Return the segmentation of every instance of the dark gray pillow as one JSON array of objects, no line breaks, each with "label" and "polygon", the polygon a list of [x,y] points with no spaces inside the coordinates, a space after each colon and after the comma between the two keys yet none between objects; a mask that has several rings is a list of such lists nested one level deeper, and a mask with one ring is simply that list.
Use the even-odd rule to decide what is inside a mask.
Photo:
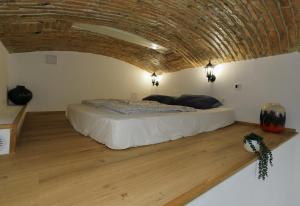
[{"label": "dark gray pillow", "polygon": [[191,107],[198,109],[205,109],[216,108],[222,106],[222,103],[215,98],[205,95],[183,95],[181,96],[175,100],[174,104],[179,105]]},{"label": "dark gray pillow", "polygon": [[161,95],[152,95],[148,96],[142,99],[145,100],[152,101],[156,101],[160,103],[172,105],[174,102],[176,98],[171,96]]}]

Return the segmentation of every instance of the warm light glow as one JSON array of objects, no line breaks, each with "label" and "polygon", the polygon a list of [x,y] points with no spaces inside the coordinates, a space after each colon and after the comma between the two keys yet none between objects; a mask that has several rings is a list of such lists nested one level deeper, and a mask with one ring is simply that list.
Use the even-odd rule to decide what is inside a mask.
[{"label": "warm light glow", "polygon": [[160,46],[154,43],[151,43],[150,46],[152,49],[156,50],[160,48]]},{"label": "warm light glow", "polygon": [[144,76],[145,83],[146,82],[151,82],[152,78],[151,75],[153,74],[145,71],[143,76]]},{"label": "warm light glow", "polygon": [[205,69],[207,74],[214,74],[214,69],[216,68],[212,67],[206,67]]},{"label": "warm light glow", "polygon": [[216,79],[216,77],[214,73],[215,64],[214,66],[211,62],[210,60],[209,63],[204,67],[206,72],[206,76],[208,81],[209,82],[213,83]]},{"label": "warm light glow", "polygon": [[111,27],[100,25],[81,23],[73,23],[72,28],[72,29],[86,31],[94,33],[108,36],[121,40],[125,41],[142,46],[155,50],[161,53],[165,53],[169,50],[168,49],[141,36],[126,31]]},{"label": "warm light glow", "polygon": [[157,75],[157,79],[160,83],[163,78],[163,75]]},{"label": "warm light glow", "polygon": [[214,71],[214,75],[216,75],[216,77],[219,77],[222,73],[224,69],[224,65],[223,64],[219,64],[215,66]]},{"label": "warm light glow", "polygon": [[[153,73],[150,73],[145,71],[143,75],[143,77],[144,81],[150,84],[150,83],[152,84],[153,77],[152,76]],[[156,81],[158,81],[160,84],[162,79],[163,79],[163,75],[161,74],[158,75],[157,73],[156,76],[157,74]]]}]

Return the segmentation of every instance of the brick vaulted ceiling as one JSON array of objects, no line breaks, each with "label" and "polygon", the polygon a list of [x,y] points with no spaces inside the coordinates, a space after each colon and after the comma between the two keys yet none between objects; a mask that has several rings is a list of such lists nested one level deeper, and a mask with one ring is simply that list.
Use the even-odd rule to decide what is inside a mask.
[{"label": "brick vaulted ceiling", "polygon": [[[76,51],[100,54],[113,57],[130,63],[148,71],[160,70],[166,72],[176,71],[187,68],[202,66],[208,63],[210,59],[215,63],[228,62],[292,52],[300,50],[300,0],[0,0],[0,39],[11,53],[58,50],[59,51]],[[135,34],[169,49],[167,52],[162,52],[108,36],[86,31],[76,30],[71,26],[75,23],[81,23],[106,26],[115,28]]]}]

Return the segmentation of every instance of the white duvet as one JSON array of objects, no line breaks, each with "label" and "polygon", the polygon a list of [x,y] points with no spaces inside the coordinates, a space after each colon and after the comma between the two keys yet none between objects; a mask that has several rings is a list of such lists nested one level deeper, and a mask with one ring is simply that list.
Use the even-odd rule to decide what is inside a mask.
[{"label": "white duvet", "polygon": [[183,137],[195,135],[202,132],[211,131],[230,125],[235,122],[233,109],[227,108],[220,108],[205,110],[195,110],[188,112],[171,112],[145,113],[123,114],[107,108],[103,106],[93,106],[85,104],[76,104],[68,106],[66,115],[75,130],[86,136],[89,136],[95,140],[113,149],[125,149],[130,147],[134,147],[159,143],[177,139]]},{"label": "white duvet", "polygon": [[197,110],[195,109],[190,107],[174,105],[169,105],[163,104],[153,101],[132,101],[128,100],[108,99],[100,99],[96,100],[86,100],[82,101],[82,104],[89,105],[97,108],[102,107],[124,114],[131,114],[148,113],[169,112],[194,112]]}]

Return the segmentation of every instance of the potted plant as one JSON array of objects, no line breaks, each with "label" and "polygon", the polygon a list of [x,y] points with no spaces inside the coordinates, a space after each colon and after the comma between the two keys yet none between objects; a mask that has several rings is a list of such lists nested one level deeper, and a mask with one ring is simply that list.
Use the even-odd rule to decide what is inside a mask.
[{"label": "potted plant", "polygon": [[263,137],[260,136],[254,133],[250,133],[244,137],[244,145],[245,149],[249,151],[249,152],[253,152],[257,154],[259,162],[258,165],[259,172],[258,179],[260,179],[265,180],[265,179],[268,175],[268,167],[269,163],[272,167],[273,165],[273,156],[271,151],[266,145],[263,140]]}]

